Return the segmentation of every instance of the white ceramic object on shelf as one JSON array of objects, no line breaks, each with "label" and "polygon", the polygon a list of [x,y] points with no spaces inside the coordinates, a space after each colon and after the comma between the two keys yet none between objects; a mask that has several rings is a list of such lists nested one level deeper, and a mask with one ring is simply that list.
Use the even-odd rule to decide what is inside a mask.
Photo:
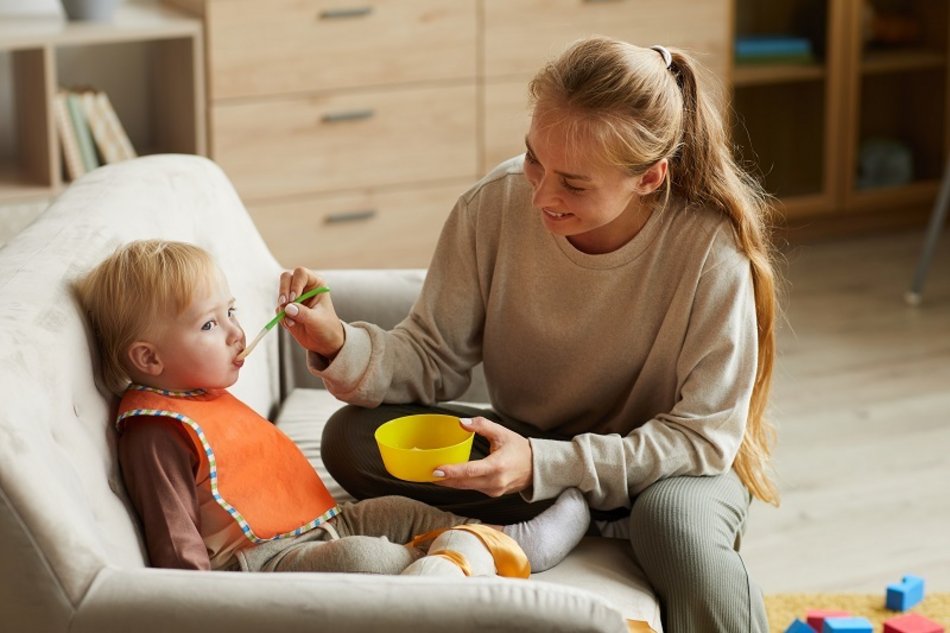
[{"label": "white ceramic object on shelf", "polygon": [[90,21],[105,22],[110,21],[120,0],[61,0],[62,6],[69,20],[76,21]]}]

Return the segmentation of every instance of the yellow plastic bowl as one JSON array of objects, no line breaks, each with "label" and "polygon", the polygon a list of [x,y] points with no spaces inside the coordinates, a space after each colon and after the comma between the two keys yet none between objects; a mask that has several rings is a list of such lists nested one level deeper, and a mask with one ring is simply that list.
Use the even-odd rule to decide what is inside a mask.
[{"label": "yellow plastic bowl", "polygon": [[383,424],[375,431],[375,438],[386,470],[395,477],[406,481],[425,482],[437,480],[432,474],[438,466],[466,462],[470,456],[474,433],[463,429],[460,425],[458,417],[439,414],[419,414],[397,418]]}]

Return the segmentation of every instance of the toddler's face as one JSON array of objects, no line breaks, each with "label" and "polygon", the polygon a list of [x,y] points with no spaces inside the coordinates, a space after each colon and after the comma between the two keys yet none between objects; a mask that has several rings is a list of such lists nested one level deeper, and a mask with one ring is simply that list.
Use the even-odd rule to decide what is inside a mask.
[{"label": "toddler's face", "polygon": [[187,308],[176,317],[169,318],[157,328],[153,341],[163,362],[161,381],[165,389],[184,391],[199,389],[222,389],[233,385],[237,380],[243,361],[237,360],[237,356],[246,346],[245,334],[235,315],[235,300],[222,273],[217,270],[215,276],[206,284],[200,285]]}]

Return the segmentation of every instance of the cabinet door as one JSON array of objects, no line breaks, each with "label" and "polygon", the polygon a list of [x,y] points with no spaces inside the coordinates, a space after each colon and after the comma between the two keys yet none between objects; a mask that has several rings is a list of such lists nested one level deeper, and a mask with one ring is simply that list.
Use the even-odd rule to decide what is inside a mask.
[{"label": "cabinet door", "polygon": [[243,198],[251,199],[435,181],[476,176],[476,101],[474,85],[357,92],[252,102],[229,102],[212,106],[212,156],[222,166]]},{"label": "cabinet door", "polygon": [[209,2],[207,8],[208,56],[211,99],[279,94],[435,80],[473,78],[475,74],[475,47],[476,7],[474,0],[367,0],[363,1],[345,0],[228,0]]},{"label": "cabinet door", "polygon": [[471,179],[454,183],[406,190],[371,191],[360,193],[302,197],[283,201],[272,200],[249,205],[250,212],[263,237],[286,268],[302,265],[318,270],[336,268],[420,268],[428,266],[443,224],[459,195],[471,186]]},{"label": "cabinet door", "polygon": [[597,34],[612,36],[643,46],[659,44],[687,49],[696,52],[705,65],[722,78],[727,71],[731,4],[728,0],[611,0],[484,0],[484,74],[489,77],[509,75],[531,76],[549,59],[559,53],[571,42],[582,37]]}]

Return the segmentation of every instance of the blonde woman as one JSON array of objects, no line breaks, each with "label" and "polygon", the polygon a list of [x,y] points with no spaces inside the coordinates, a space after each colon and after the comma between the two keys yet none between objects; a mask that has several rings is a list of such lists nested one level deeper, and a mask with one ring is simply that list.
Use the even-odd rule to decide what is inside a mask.
[{"label": "blonde woman", "polygon": [[[446,222],[419,299],[408,318],[390,332],[366,323],[342,324],[325,294],[299,306],[285,303],[321,282],[317,274],[302,268],[281,275],[278,301],[291,317],[285,325],[307,351],[311,368],[337,397],[352,404],[331,419],[324,434],[322,455],[333,476],[358,498],[400,493],[485,521],[510,522],[535,514],[567,487],[581,488],[602,530],[624,527],[636,558],[660,597],[666,631],[766,631],[762,595],[749,578],[737,550],[752,497],[777,504],[777,493],[767,474],[771,429],[764,417],[774,358],[775,285],[765,227],[768,198],[733,161],[722,117],[695,61],[683,52],[658,46],[643,48],[605,37],[582,40],[539,71],[529,86],[534,110],[523,155],[503,163],[461,197]],[[446,408],[438,403],[459,397],[469,383],[471,368],[482,360],[492,403],[488,410],[453,408],[479,436],[473,462],[438,468],[439,487],[397,482],[386,474],[373,447],[372,432],[384,421],[405,413]]]}]

